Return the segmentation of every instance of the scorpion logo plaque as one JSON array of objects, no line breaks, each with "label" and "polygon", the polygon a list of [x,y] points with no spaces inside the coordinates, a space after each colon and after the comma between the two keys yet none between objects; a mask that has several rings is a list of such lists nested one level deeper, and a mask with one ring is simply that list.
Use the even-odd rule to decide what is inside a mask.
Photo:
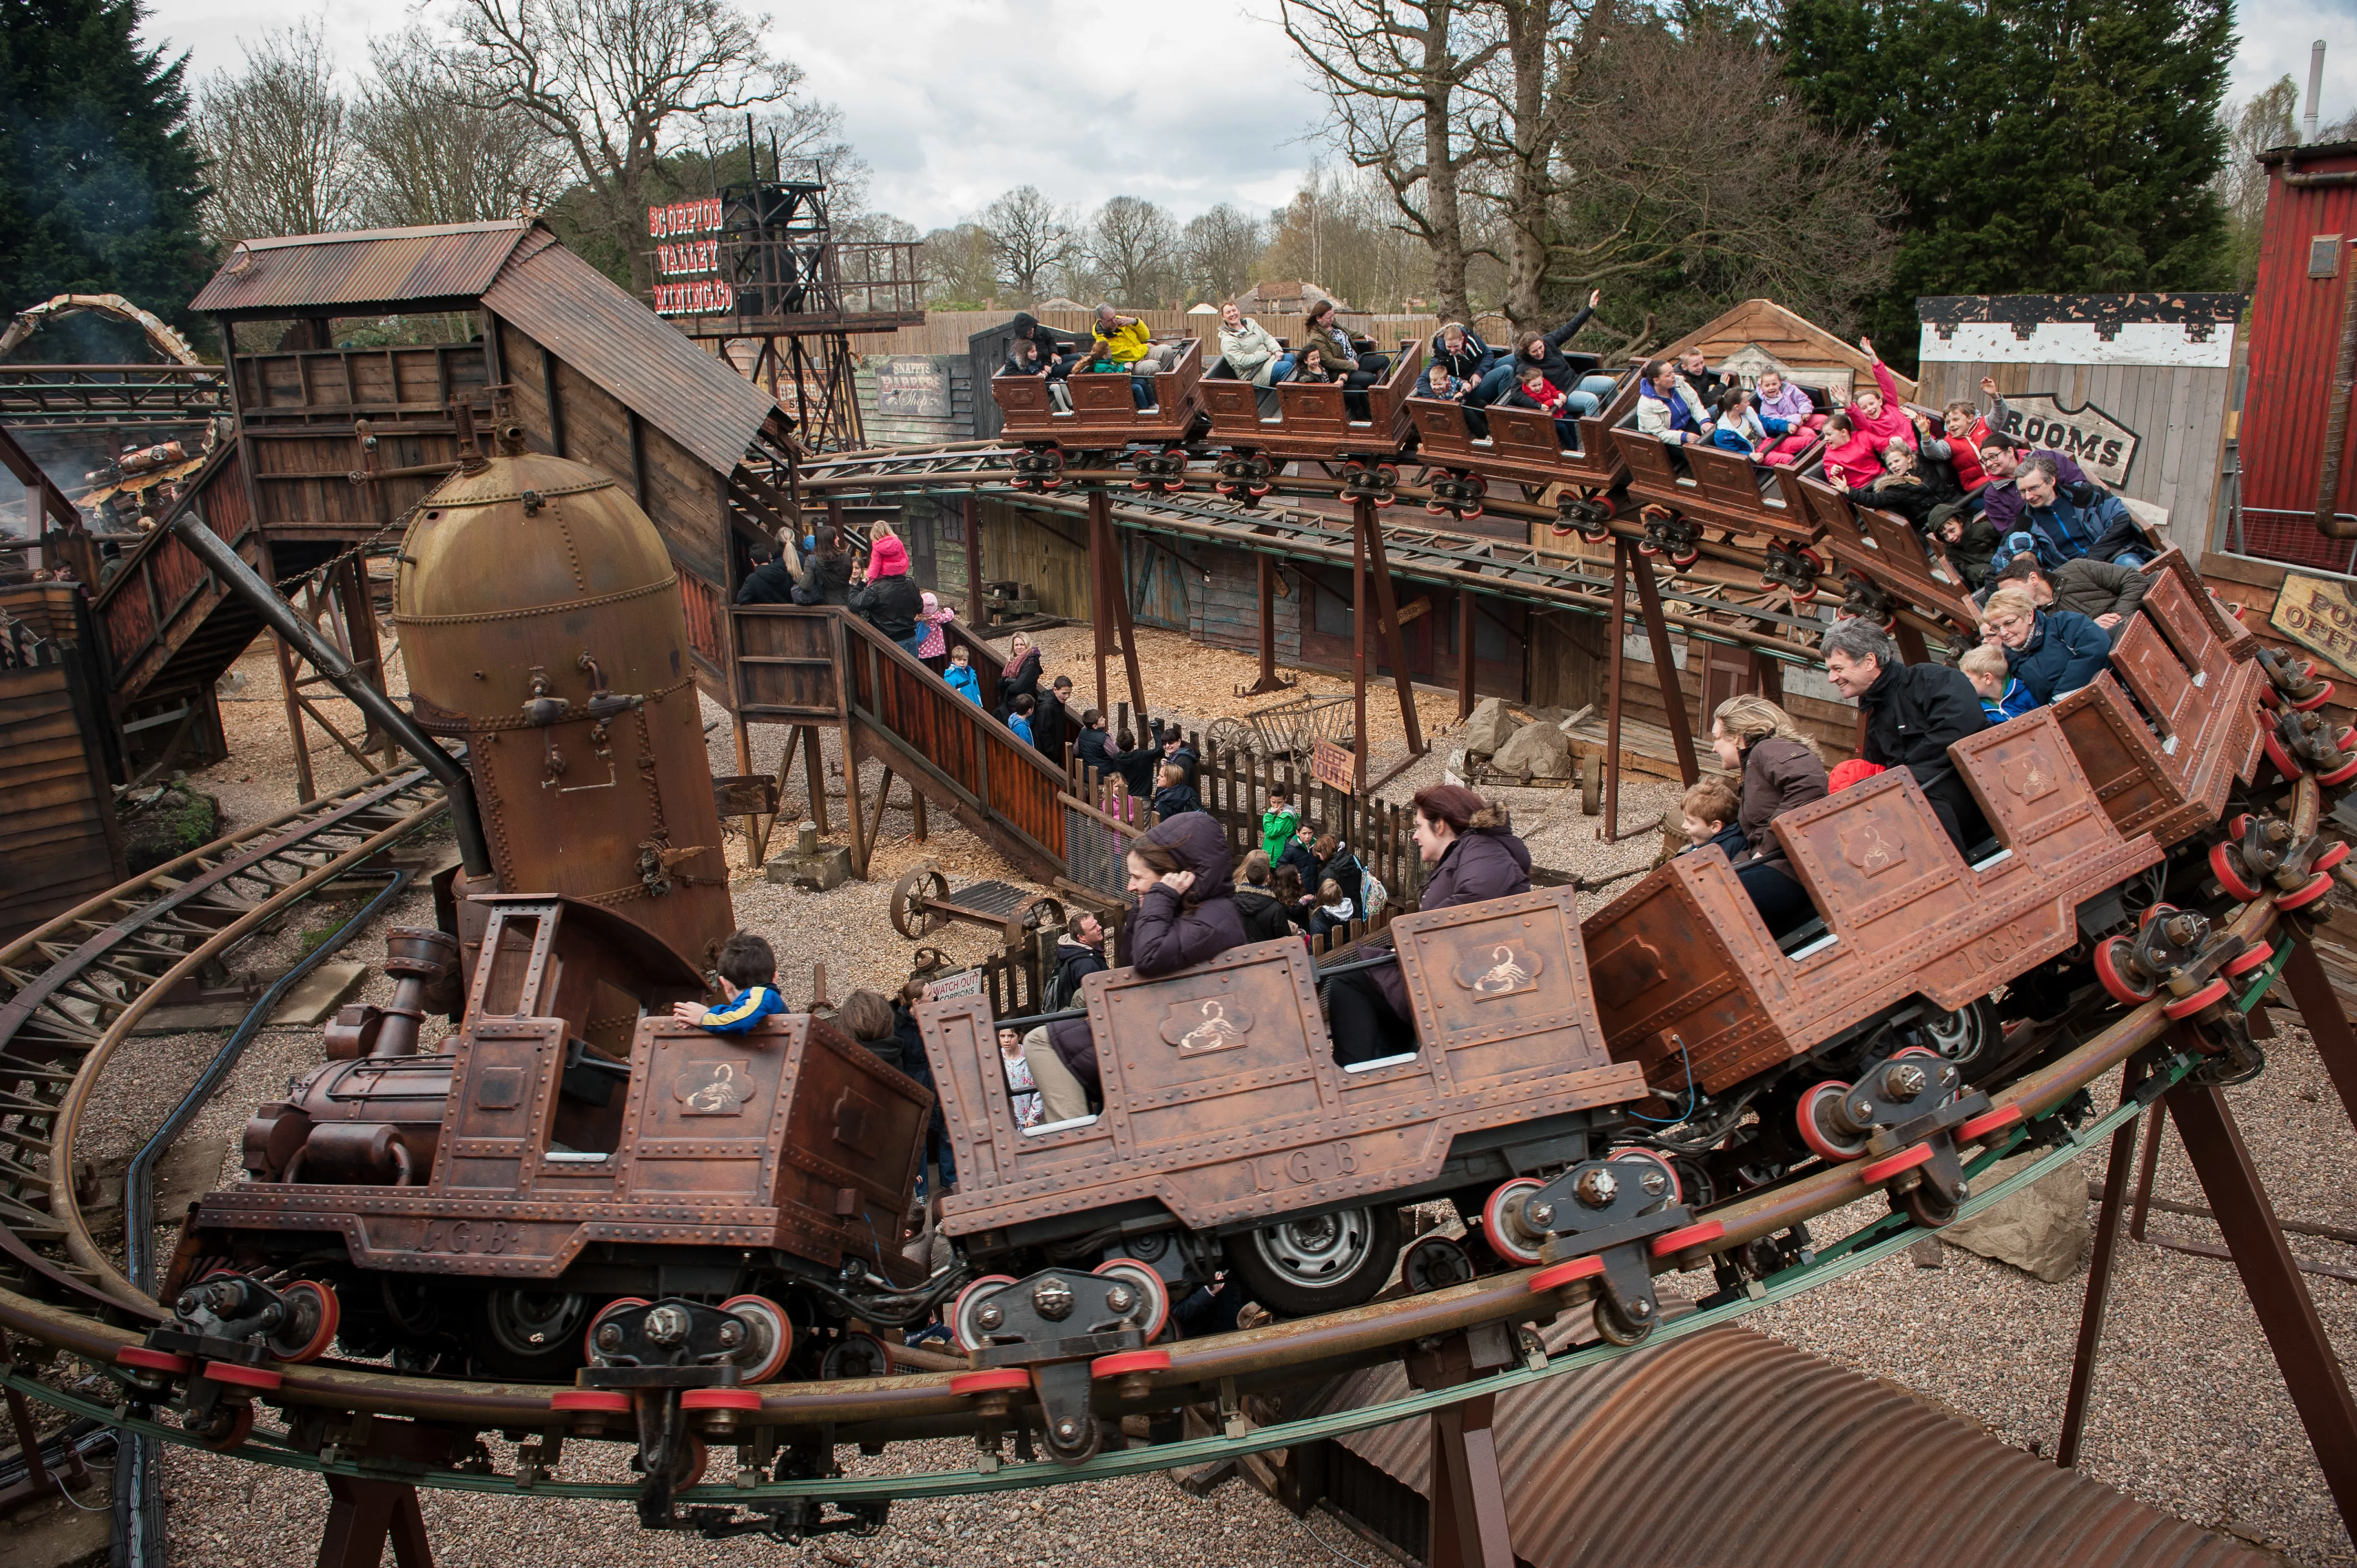
[{"label": "scorpion logo plaque", "polygon": [[673,1080],[673,1092],[686,1115],[738,1115],[756,1090],[749,1074],[749,1060],[719,1060],[692,1061]]},{"label": "scorpion logo plaque", "polygon": [[1492,944],[1483,943],[1461,956],[1451,974],[1458,985],[1473,993],[1477,1004],[1538,988],[1537,978],[1543,968],[1542,957],[1519,944],[1510,942]]},{"label": "scorpion logo plaque", "polygon": [[1839,842],[1843,857],[1850,865],[1868,877],[1876,876],[1905,864],[1907,856],[1903,846],[1894,843],[1885,836],[1878,824],[1869,822],[1841,834]]},{"label": "scorpion logo plaque", "polygon": [[1166,1042],[1176,1047],[1182,1058],[1242,1047],[1253,1023],[1250,1013],[1229,1014],[1225,1001],[1215,998],[1175,1003],[1166,1015],[1159,1032]]}]

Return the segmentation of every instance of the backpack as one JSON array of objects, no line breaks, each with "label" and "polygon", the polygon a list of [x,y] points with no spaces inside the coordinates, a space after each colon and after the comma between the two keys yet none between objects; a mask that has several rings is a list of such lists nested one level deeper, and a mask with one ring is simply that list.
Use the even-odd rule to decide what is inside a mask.
[{"label": "backpack", "polygon": [[1361,887],[1361,918],[1371,929],[1377,916],[1388,902],[1389,891],[1371,869],[1362,869]]}]

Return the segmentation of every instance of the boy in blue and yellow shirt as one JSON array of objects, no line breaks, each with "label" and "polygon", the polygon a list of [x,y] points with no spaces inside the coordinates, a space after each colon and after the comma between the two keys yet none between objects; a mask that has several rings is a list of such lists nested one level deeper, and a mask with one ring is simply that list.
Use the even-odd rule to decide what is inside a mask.
[{"label": "boy in blue and yellow shirt", "polygon": [[752,1029],[764,1018],[788,1011],[775,983],[775,956],[767,940],[741,929],[726,940],[715,965],[730,998],[724,1006],[708,1008],[692,1001],[675,1004],[673,1016],[715,1033],[741,1033]]}]

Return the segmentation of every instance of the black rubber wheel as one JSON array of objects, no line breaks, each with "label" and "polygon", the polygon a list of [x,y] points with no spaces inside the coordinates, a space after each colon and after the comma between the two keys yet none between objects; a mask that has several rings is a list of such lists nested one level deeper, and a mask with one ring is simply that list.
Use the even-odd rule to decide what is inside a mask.
[{"label": "black rubber wheel", "polygon": [[1362,1305],[1389,1281],[1404,1244],[1397,1209],[1382,1207],[1338,1210],[1228,1238],[1226,1253],[1254,1301],[1274,1313],[1296,1318]]},{"label": "black rubber wheel", "polygon": [[1593,1320],[1598,1334],[1606,1340],[1617,1346],[1628,1347],[1641,1343],[1652,1335],[1654,1326],[1652,1321],[1639,1326],[1626,1322],[1613,1306],[1608,1295],[1598,1294],[1593,1304]]},{"label": "black rubber wheel", "polygon": [[498,1380],[518,1381],[569,1381],[573,1373],[586,1363],[585,1336],[591,1319],[592,1298],[575,1293],[496,1285],[479,1297],[475,1314],[475,1331],[468,1336],[469,1359]]}]

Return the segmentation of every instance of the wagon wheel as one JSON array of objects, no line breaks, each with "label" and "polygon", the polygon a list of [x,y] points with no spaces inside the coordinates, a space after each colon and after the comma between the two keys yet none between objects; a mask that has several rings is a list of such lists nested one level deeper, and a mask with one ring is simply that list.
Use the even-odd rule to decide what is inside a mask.
[{"label": "wagon wheel", "polygon": [[1255,748],[1254,732],[1248,725],[1239,719],[1223,717],[1213,721],[1205,732],[1206,743],[1217,752],[1253,752]]},{"label": "wagon wheel", "polygon": [[948,918],[930,907],[933,901],[947,901],[948,890],[945,877],[930,864],[920,864],[905,873],[893,888],[888,908],[893,927],[905,938],[915,940],[948,924]]},{"label": "wagon wheel", "polygon": [[1007,946],[1017,946],[1027,935],[1063,925],[1065,918],[1062,905],[1052,895],[1035,895],[1017,906],[1006,918],[1003,934]]}]

